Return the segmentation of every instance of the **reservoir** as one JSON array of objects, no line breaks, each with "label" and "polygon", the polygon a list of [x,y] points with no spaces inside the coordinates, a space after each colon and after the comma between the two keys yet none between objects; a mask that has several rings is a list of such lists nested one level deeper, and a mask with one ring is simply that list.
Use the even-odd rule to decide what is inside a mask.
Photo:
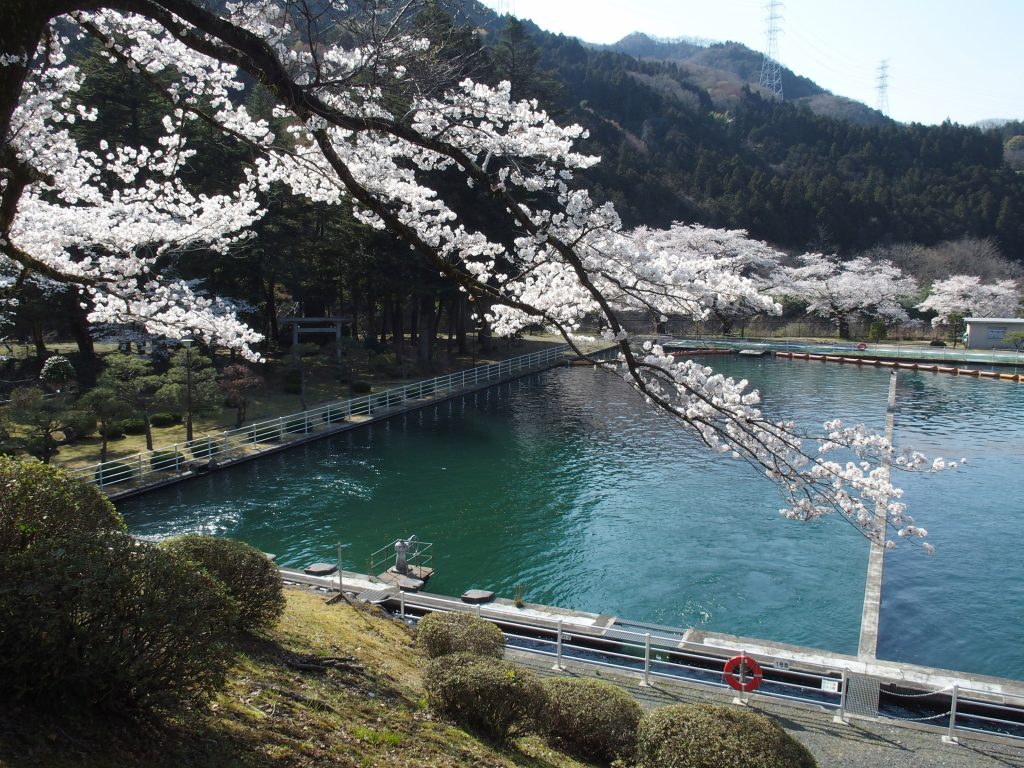
[{"label": "reservoir", "polygon": [[[244,539],[292,568],[336,559],[336,544],[345,543],[346,570],[365,571],[369,553],[410,534],[435,544],[431,592],[454,595],[481,587],[511,598],[520,586],[525,600],[675,627],[688,626],[856,654],[869,544],[856,529],[836,516],[807,524],[785,520],[777,514],[783,500],[773,485],[741,461],[712,456],[684,429],[654,412],[616,376],[590,368],[559,368],[436,405],[117,503],[133,534],[162,537],[190,531]],[[897,474],[910,511],[929,532],[935,555],[902,546],[886,555],[878,655],[890,659],[1024,680],[1024,596],[1018,527],[1024,505],[1024,385],[900,370],[897,391],[895,443],[949,459],[967,458],[967,467],[934,475]],[[870,367],[722,356],[708,359],[716,369],[761,390],[767,416],[792,418],[812,431],[832,416],[883,430],[890,372]]]}]

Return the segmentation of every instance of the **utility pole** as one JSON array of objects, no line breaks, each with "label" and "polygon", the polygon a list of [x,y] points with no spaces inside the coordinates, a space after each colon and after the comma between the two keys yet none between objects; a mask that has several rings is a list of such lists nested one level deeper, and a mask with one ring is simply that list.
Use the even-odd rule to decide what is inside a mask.
[{"label": "utility pole", "polygon": [[781,72],[779,61],[778,46],[779,24],[782,19],[780,12],[782,4],[779,0],[769,0],[765,7],[768,15],[765,20],[767,25],[767,43],[762,65],[759,84],[780,100],[783,100],[783,92]]},{"label": "utility pole", "polygon": [[887,92],[888,86],[888,58],[881,61],[878,69],[877,86],[877,100],[876,109],[884,115],[888,115],[889,108]]}]

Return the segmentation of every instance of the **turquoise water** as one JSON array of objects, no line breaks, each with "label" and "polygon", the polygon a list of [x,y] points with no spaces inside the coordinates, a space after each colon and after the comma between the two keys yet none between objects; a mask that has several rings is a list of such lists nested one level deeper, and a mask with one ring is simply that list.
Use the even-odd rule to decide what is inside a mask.
[{"label": "turquoise water", "polygon": [[[802,524],[779,518],[780,497],[774,487],[741,462],[711,457],[685,432],[653,412],[620,381],[598,370],[575,368],[554,370],[119,503],[131,530],[143,536],[203,531],[244,539],[294,567],[334,558],[336,542],[346,543],[346,568],[363,571],[369,553],[409,533],[436,544],[433,591],[452,595],[477,586],[510,598],[521,583],[527,600],[673,626],[690,626],[853,653],[857,646],[868,545],[855,529],[837,518]],[[1024,652],[1017,641],[1024,601],[1015,546],[1016,519],[1024,507],[1024,387],[1004,382],[900,372],[896,442],[969,462],[968,468],[929,477],[905,476],[906,501],[931,534],[936,556],[903,550],[887,556],[879,656],[1024,679]],[[883,428],[889,371],[806,362],[714,358],[722,372],[748,379],[763,392],[766,411],[812,426],[833,415]]]}]

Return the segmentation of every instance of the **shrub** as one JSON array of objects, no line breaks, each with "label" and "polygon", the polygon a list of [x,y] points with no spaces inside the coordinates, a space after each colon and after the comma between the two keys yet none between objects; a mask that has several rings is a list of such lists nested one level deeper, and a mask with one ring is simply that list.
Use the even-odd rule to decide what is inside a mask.
[{"label": "shrub", "polygon": [[0,455],[0,554],[24,550],[39,536],[74,536],[81,533],[124,530],[124,523],[107,497],[95,487],[77,479],[62,469],[33,462],[22,462]]},{"label": "shrub", "polygon": [[221,447],[219,443],[215,438],[209,437],[205,437],[188,442],[188,447],[191,454],[195,459],[211,458],[219,453]]},{"label": "shrub", "polygon": [[458,652],[469,652],[484,656],[502,658],[505,643],[503,634],[495,624],[468,613],[446,612],[435,612],[422,616],[417,625],[416,641],[419,646],[430,659]]},{"label": "shrub", "polygon": [[101,430],[100,434],[106,437],[108,440],[113,439],[119,439],[125,437],[125,432],[123,428],[120,424],[110,424],[105,430]]},{"label": "shrub", "polygon": [[302,390],[302,371],[297,369],[292,369],[285,372],[283,384],[283,391],[287,394],[301,394]]},{"label": "shrub", "polygon": [[424,685],[430,705],[437,712],[451,718],[460,725],[496,742],[504,742],[509,736],[533,730],[535,716],[542,706],[544,698],[543,688],[533,674],[507,661],[466,653],[456,653],[434,659],[427,666],[424,677]]},{"label": "shrub", "polygon": [[281,435],[280,427],[277,422],[254,425],[248,433],[256,442],[270,442],[280,439]]},{"label": "shrub", "polygon": [[176,471],[185,469],[185,458],[183,454],[172,450],[159,450],[151,453],[149,459],[150,466],[153,471]]},{"label": "shrub", "polygon": [[134,417],[120,421],[120,425],[125,434],[132,435],[140,435],[145,434],[146,429],[145,420],[141,418]]},{"label": "shrub", "polygon": [[372,389],[372,385],[368,382],[364,380],[355,380],[350,383],[349,388],[352,395],[362,394],[366,394],[370,393]]},{"label": "shrub", "polygon": [[290,433],[304,433],[312,431],[312,425],[305,417],[296,417],[285,422],[284,427],[284,431]]},{"label": "shrub", "polygon": [[936,347],[945,347],[947,346],[945,341],[938,339],[934,339],[929,342],[929,346]]},{"label": "shrub", "polygon": [[165,412],[151,414],[150,423],[152,427],[164,428],[173,426],[182,422],[182,417],[177,414]]},{"label": "shrub", "polygon": [[132,479],[136,473],[136,466],[114,461],[109,461],[98,465],[95,475],[95,481],[103,486],[127,481]]},{"label": "shrub", "polygon": [[66,443],[71,443],[81,437],[85,437],[97,431],[97,419],[95,415],[87,411],[74,410],[67,413],[63,419],[63,430]]},{"label": "shrub", "polygon": [[137,541],[121,531],[96,534],[37,538],[27,550],[0,559],[0,668],[8,700],[57,708],[63,713],[75,709],[175,708],[183,704],[203,702],[222,685],[233,651],[230,628],[234,618],[232,603],[219,583],[181,557]]},{"label": "shrub", "polygon": [[344,409],[339,406],[332,408],[328,408],[322,416],[322,419],[325,423],[330,424],[345,421],[346,418]]},{"label": "shrub", "polygon": [[803,745],[784,731],[782,727],[762,714],[749,711],[704,704],[690,705],[683,704],[660,708],[646,714],[640,721],[637,737],[637,768],[703,768],[727,764],[732,768],[815,768],[817,762]]},{"label": "shrub", "polygon": [[165,541],[161,546],[204,568],[213,578],[222,583],[236,604],[238,615],[237,628],[244,631],[254,631],[270,627],[277,621],[286,605],[279,570],[262,552],[245,543],[229,539],[191,534]]},{"label": "shrub", "polygon": [[607,682],[592,679],[552,678],[544,681],[543,685],[546,697],[541,720],[544,726],[545,734],[552,743],[583,759],[608,764],[619,757],[626,758],[631,757],[636,741],[636,729],[642,715],[642,708],[630,695],[620,688]]}]

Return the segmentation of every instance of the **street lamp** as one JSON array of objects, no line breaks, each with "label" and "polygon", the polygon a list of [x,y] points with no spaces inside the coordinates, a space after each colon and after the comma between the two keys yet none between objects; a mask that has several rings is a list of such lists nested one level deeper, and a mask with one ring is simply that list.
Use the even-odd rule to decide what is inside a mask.
[{"label": "street lamp", "polygon": [[193,438],[192,407],[192,380],[191,357],[191,349],[193,342],[193,338],[185,337],[182,340],[186,353],[186,442],[191,445]]}]

